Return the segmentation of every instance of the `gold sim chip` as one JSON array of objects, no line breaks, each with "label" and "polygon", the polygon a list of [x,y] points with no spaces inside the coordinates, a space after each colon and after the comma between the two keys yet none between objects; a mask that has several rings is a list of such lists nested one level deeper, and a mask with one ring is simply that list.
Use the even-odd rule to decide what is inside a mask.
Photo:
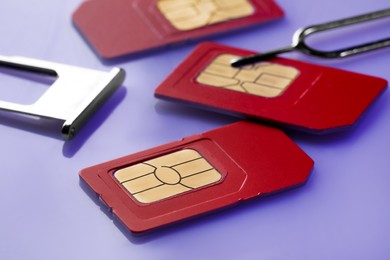
[{"label": "gold sim chip", "polygon": [[255,10],[248,0],[157,0],[157,6],[160,11],[171,24],[177,29],[183,31],[190,30],[225,21],[249,16],[254,13]]},{"label": "gold sim chip", "polygon": [[137,164],[119,170],[114,173],[115,178],[131,195],[137,201],[143,203],[151,203],[186,192],[195,190],[200,188],[218,182],[223,177],[205,158],[196,151],[192,149],[185,149]]},{"label": "gold sim chip", "polygon": [[212,61],[198,76],[195,80],[199,83],[211,86],[247,93],[253,95],[265,97],[274,97],[278,96],[285,91],[299,74],[299,72],[296,68],[272,63],[264,62],[239,68],[235,68],[230,65],[232,59],[238,58],[238,56],[227,54],[222,54]]}]

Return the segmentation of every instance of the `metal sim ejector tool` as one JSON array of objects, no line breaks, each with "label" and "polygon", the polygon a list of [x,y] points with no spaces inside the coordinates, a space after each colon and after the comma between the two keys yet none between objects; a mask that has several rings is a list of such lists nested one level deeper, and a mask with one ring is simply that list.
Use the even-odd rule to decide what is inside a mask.
[{"label": "metal sim ejector tool", "polygon": [[305,42],[305,38],[310,35],[320,32],[330,30],[355,24],[383,18],[390,16],[390,8],[357,16],[316,25],[303,28],[296,31],[293,37],[291,46],[286,47],[263,53],[251,55],[246,57],[239,58],[232,61],[231,64],[234,67],[238,67],[269,59],[279,54],[296,50],[306,54],[323,58],[341,58],[383,48],[390,46],[390,38],[387,38],[350,47],[333,51],[322,51],[309,47]]},{"label": "metal sim ejector tool", "polygon": [[10,57],[0,56],[0,66],[23,71],[57,77],[56,81],[49,88],[33,105],[25,105],[8,102],[0,101],[0,110],[2,110],[45,118],[63,121],[62,132],[63,137],[68,140],[73,138],[78,131],[90,116],[122,83],[125,77],[125,70],[118,68],[114,68],[109,72],[105,72],[50,62],[22,57]]}]

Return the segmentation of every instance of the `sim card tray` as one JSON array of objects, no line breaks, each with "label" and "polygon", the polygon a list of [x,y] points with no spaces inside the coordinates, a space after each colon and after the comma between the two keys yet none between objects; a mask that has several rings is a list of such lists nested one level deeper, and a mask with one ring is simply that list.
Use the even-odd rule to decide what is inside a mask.
[{"label": "sim card tray", "polygon": [[106,72],[50,62],[22,57],[10,57],[0,56],[0,66],[40,74],[57,77],[56,81],[49,88],[34,104],[28,105],[17,104],[9,102],[0,101],[0,110],[3,110],[18,113],[63,121],[61,133],[65,139],[72,139],[89,117],[122,83],[125,77],[125,70],[118,68],[113,68],[110,72]]}]

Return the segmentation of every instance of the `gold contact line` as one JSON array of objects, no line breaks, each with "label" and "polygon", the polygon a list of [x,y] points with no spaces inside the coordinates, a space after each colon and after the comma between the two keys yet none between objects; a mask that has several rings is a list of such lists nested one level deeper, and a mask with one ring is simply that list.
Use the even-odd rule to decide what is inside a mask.
[{"label": "gold contact line", "polygon": [[[138,192],[132,193],[130,194],[134,195],[150,190],[164,185],[168,185],[170,184],[163,183],[158,185],[157,185],[146,189]],[[203,173],[209,171],[213,170],[215,168],[211,168],[209,169],[192,174],[185,177],[181,177],[181,179],[189,178],[189,177]],[[195,189],[194,188],[187,186],[179,182],[180,183],[174,184],[176,185],[180,185],[187,188],[191,190]],[[153,173],[150,173],[142,176],[141,177],[148,175]],[[139,178],[138,176],[137,178],[133,178],[135,179]]]},{"label": "gold contact line", "polygon": [[[207,74],[220,77],[223,78],[234,80],[236,80],[236,83],[232,83],[231,85],[233,85],[233,86],[240,82],[239,80],[234,78],[236,76],[237,76],[238,73],[239,71],[236,73],[236,75],[234,75],[234,77],[229,78],[231,77],[222,76],[217,74],[211,73],[207,71],[202,72],[205,74]],[[229,86],[228,84],[227,86]]]},{"label": "gold contact line", "polygon": [[[151,174],[155,174],[155,171],[153,171],[140,176],[138,176],[134,178],[128,179],[124,181],[120,182],[120,184],[124,184],[124,183],[132,181],[137,179],[142,178],[146,176]],[[178,166],[191,162],[201,159],[203,158],[201,157],[200,157],[184,162],[170,166],[160,166],[162,167],[169,168],[173,168],[177,166]],[[212,168],[210,169],[193,174],[186,177],[181,177],[180,179],[186,178],[203,172],[208,171],[214,169]],[[156,169],[158,169],[154,166],[146,163],[142,163],[144,164],[152,167]],[[180,174],[175,168],[174,170],[180,175]]]},{"label": "gold contact line", "polygon": [[[255,81],[256,81],[262,77],[260,76],[266,75],[270,75],[278,77],[277,75],[270,73],[265,72],[265,73],[260,74],[256,79]],[[280,91],[280,88],[273,86],[262,83],[255,83],[257,84],[269,87],[275,89],[279,89]],[[290,81],[291,81],[291,78],[283,78]],[[246,82],[241,82],[244,83]],[[281,76],[280,78],[282,78]]]},{"label": "gold contact line", "polygon": [[260,75],[267,74],[265,75],[270,75],[281,78],[289,80],[293,80],[291,78],[283,76],[284,75],[279,75],[268,72],[265,72]]},{"label": "gold contact line", "polygon": [[155,173],[153,172],[151,172],[140,176],[138,176],[134,178],[128,179],[124,181],[120,182],[121,184],[131,181],[141,178],[142,178],[148,175],[153,174]]},{"label": "gold contact line", "polygon": [[[203,72],[203,73],[216,76],[222,77],[228,79],[234,79],[238,81],[240,80],[235,79],[235,78],[240,71],[241,73],[241,70],[238,70],[235,74],[234,76],[230,77],[228,77],[213,73],[206,71]],[[281,78],[288,80],[291,80],[291,78],[283,76],[279,76],[279,75],[267,72],[264,72],[260,74],[256,79],[257,80],[263,75],[269,75]]]},{"label": "gold contact line", "polygon": [[[239,73],[241,70],[242,69],[237,69],[237,70],[233,76],[232,78],[221,76],[217,74],[209,73],[211,72],[204,71],[204,73],[208,74],[222,77],[230,79],[235,79],[235,78]],[[226,64],[217,62],[215,62],[216,64],[226,67]]]},{"label": "gold contact line", "polygon": [[[229,79],[234,79],[235,76],[237,76],[237,74],[246,69],[238,69],[236,73],[235,73],[233,77],[227,77],[220,75],[211,73],[207,71],[202,72],[204,73],[217,76],[222,77]],[[255,79],[257,79],[262,75],[267,74],[265,75],[270,75],[281,78],[289,80],[291,80],[291,78],[285,76],[272,73],[268,72],[262,72],[264,73],[260,74],[258,78]],[[254,69],[256,69],[260,67],[268,67],[273,65],[268,63],[267,64],[269,65],[263,66],[254,67]],[[226,64],[217,62],[214,63],[221,65],[222,65],[226,67]],[[280,66],[284,66],[286,65],[282,65],[276,64]],[[261,65],[260,63],[259,65]]]},{"label": "gold contact line", "polygon": [[199,158],[195,158],[184,162],[181,162],[181,163],[169,166],[164,166],[167,167],[172,167],[172,168],[177,166],[185,164],[191,162],[201,159],[203,158],[201,157],[197,157]]},{"label": "gold contact line", "polygon": [[[248,0],[244,0],[235,4],[234,2],[227,6],[223,3],[219,3],[216,1],[194,1],[191,3],[184,3],[184,5],[177,5],[175,10],[175,1],[171,1],[170,2],[162,0],[157,2],[157,6],[160,11],[171,24],[176,28],[180,30],[190,30],[230,20],[245,17],[253,14],[254,6],[249,3]],[[176,8],[182,8],[188,12],[187,15],[179,15],[180,11]],[[176,4],[184,1],[177,0]],[[197,17],[201,17],[201,19],[197,21]],[[195,20],[194,23],[191,24],[191,20]],[[205,3],[207,7],[203,6]]]},{"label": "gold contact line", "polygon": [[[238,4],[234,6],[230,6],[232,7],[228,9],[233,9],[237,7],[240,7],[241,4]],[[215,3],[216,5],[222,8],[224,7],[220,5],[219,5],[216,1]]]},{"label": "gold contact line", "polygon": [[135,195],[149,190],[154,189],[161,186],[166,185],[168,184],[162,183],[162,184],[152,187],[146,189],[138,192],[132,193],[130,194]]},{"label": "gold contact line", "polygon": [[[264,84],[255,83],[257,84],[257,85],[273,89],[278,90],[280,90],[280,88],[275,87]],[[240,87],[241,87],[248,93],[249,93],[243,85],[244,84],[246,83],[244,82],[243,81],[240,85]]]},{"label": "gold contact line", "polygon": [[158,157],[154,159],[139,163],[128,167],[119,173],[118,178],[118,182],[128,193],[133,199],[142,203],[152,203],[178,195],[199,189],[221,180],[222,175],[195,149],[186,149]]},{"label": "gold contact line", "polygon": [[[255,83],[258,85],[270,88],[278,90],[281,90],[281,88],[279,88],[265,84]],[[244,88],[244,86],[240,85],[240,86]],[[243,84],[246,82],[241,83]]]},{"label": "gold contact line", "polygon": [[183,179],[196,175],[209,171],[214,170],[214,168],[211,168],[209,169],[195,173],[181,178],[182,179]]},{"label": "gold contact line", "polygon": [[[217,76],[228,79],[236,80],[237,82],[237,83],[233,83],[228,85],[222,86],[222,88],[226,88],[230,86],[237,86],[235,85],[240,81],[234,78],[240,72],[238,71],[232,78],[223,76],[205,71],[204,74],[207,74]],[[274,89],[279,90],[280,90],[280,88],[273,86],[261,83],[256,83],[256,84]],[[260,76],[266,75],[270,75],[278,77],[278,75],[270,73],[263,73],[259,75],[255,80],[256,81],[262,77]],[[247,83],[244,81],[245,82],[241,82],[240,87],[244,88],[245,92],[249,93],[248,92],[243,85],[243,84]],[[291,78],[283,77],[279,77],[290,81],[291,81]]]},{"label": "gold contact line", "polygon": [[[246,88],[241,85],[240,84],[241,89],[242,87],[243,93],[250,94],[250,93]],[[221,88],[225,88],[225,89],[229,87],[223,87]]]},{"label": "gold contact line", "polygon": [[235,78],[240,71],[237,71],[232,77],[228,77],[216,74],[211,72],[205,71],[203,73],[211,75],[217,76],[228,79],[233,79],[237,81],[240,81],[236,79]]},{"label": "gold contact line", "polygon": [[[222,88],[226,88],[230,86],[235,86],[239,81],[239,80],[235,78],[240,71],[237,71],[235,75],[232,77],[228,77],[221,75],[213,73],[206,71],[202,72],[202,73],[210,75],[217,76],[223,78],[232,80],[236,80],[236,83],[229,84],[221,87]],[[291,84],[291,80],[293,79],[287,77],[276,75],[278,74],[267,73],[269,72],[263,72],[265,73],[261,73],[258,77],[255,78],[255,82],[256,81],[261,78],[261,76],[265,75],[269,75],[285,79],[285,80],[289,80]],[[280,88],[273,86],[261,83],[256,83],[256,84],[274,89],[279,90],[280,90]],[[241,85],[247,82],[245,81],[240,83],[242,84],[238,85],[241,86],[247,93],[247,90]]]},{"label": "gold contact line", "polygon": [[[151,190],[167,184],[160,184],[162,185],[158,185],[144,190],[134,193],[131,193],[131,195],[135,195]],[[187,186],[181,183],[176,184],[174,185],[180,185],[184,187],[189,189],[190,190],[194,190],[194,188]],[[180,194],[175,194],[178,195]],[[175,196],[174,194],[173,196]]]},{"label": "gold contact line", "polygon": [[[167,168],[171,169],[177,173],[179,177],[179,182],[175,184],[173,184],[174,185],[179,184],[180,182],[183,178],[178,170],[174,169],[173,166],[161,166],[161,168]],[[161,179],[157,176],[155,176],[156,178],[157,179],[164,184],[168,185],[172,185],[172,184],[170,184],[163,182],[165,181],[159,180]],[[155,173],[154,171],[153,173]]]},{"label": "gold contact line", "polygon": [[[206,23],[207,25],[211,23],[210,22],[215,14],[216,14],[222,10],[217,10],[215,11],[210,13],[210,16]],[[200,10],[198,9],[196,4],[191,5],[189,6],[198,12],[197,13],[198,15],[202,13],[202,12],[198,11]],[[181,22],[179,21],[184,21],[188,19],[187,17],[182,17],[184,18],[177,18],[174,20]],[[232,7],[228,9],[233,9],[241,6],[239,5],[235,5],[237,6],[230,6]],[[218,5],[218,7],[223,9],[224,8]]]}]

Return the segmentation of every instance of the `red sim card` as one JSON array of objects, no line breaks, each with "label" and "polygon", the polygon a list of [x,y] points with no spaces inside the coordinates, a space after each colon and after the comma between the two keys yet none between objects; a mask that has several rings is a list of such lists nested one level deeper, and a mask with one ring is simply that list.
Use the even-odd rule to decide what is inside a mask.
[{"label": "red sim card", "polygon": [[230,66],[230,61],[235,58],[249,55],[254,53],[248,51],[210,43],[204,43],[199,46],[155,91],[156,97],[174,100],[183,101],[203,107],[235,115],[264,120],[315,133],[328,132],[353,125],[361,115],[375,99],[386,87],[387,81],[383,79],[374,77],[287,59],[277,58],[241,68],[234,68]]},{"label": "red sim card", "polygon": [[73,15],[73,20],[75,24],[102,58],[111,58],[134,53],[192,39],[201,38],[210,35],[244,27],[282,17],[283,12],[273,0],[92,0],[83,2]]},{"label": "red sim card", "polygon": [[130,230],[134,232],[142,232],[230,205],[256,196],[270,194],[288,188],[294,187],[305,183],[313,166],[313,161],[292,141],[281,131],[281,130],[243,121],[197,135],[108,162],[85,169],[80,172],[80,176],[123,223]]}]

